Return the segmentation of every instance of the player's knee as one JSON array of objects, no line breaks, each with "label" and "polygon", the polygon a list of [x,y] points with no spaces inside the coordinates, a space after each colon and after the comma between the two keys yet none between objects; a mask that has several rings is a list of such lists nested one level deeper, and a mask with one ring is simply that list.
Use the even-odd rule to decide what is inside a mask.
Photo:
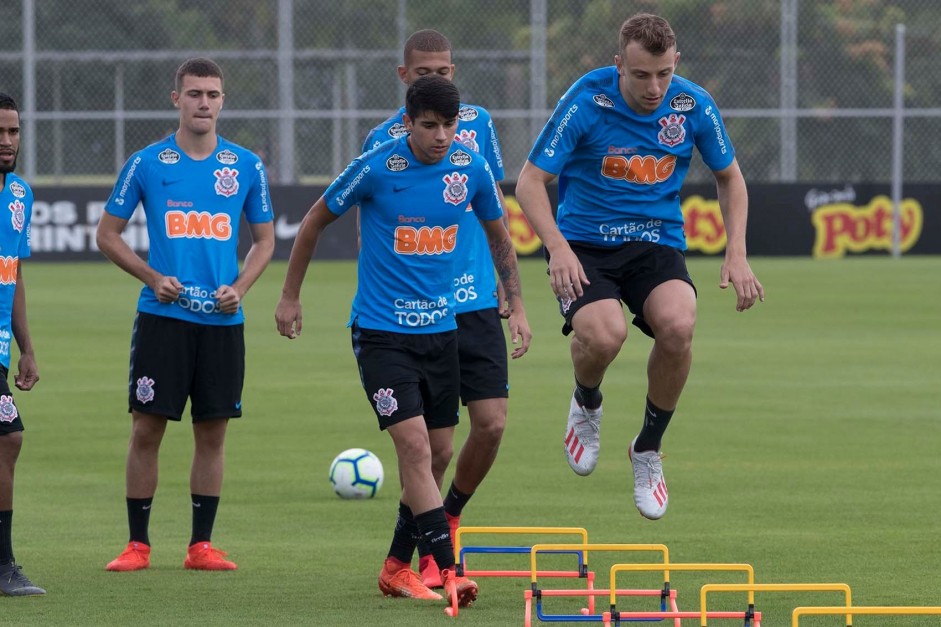
[{"label": "player's knee", "polygon": [[661,350],[676,354],[684,354],[691,350],[695,321],[693,317],[677,316],[660,322],[654,329],[657,344]]},{"label": "player's knee", "polygon": [[12,470],[22,446],[22,430],[5,434],[0,434],[0,466],[7,466]]},{"label": "player's knee", "polygon": [[471,433],[474,440],[485,446],[491,447],[495,447],[499,445],[502,439],[505,430],[506,420],[506,416],[502,414],[489,416],[487,420],[479,420],[472,422],[471,429]]},{"label": "player's knee", "polygon": [[443,476],[447,469],[453,456],[453,446],[447,446],[437,450],[433,451],[431,456],[433,473],[436,478],[443,477]]}]

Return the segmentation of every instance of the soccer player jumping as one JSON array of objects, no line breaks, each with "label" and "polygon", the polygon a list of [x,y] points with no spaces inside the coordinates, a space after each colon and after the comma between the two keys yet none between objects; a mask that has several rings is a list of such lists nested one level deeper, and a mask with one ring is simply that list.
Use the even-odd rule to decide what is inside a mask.
[{"label": "soccer player jumping", "polygon": [[[765,293],[746,260],[747,190],[735,154],[714,100],[702,87],[674,74],[679,57],[673,30],[663,17],[639,13],[622,24],[616,64],[589,72],[568,88],[537,140],[518,179],[516,195],[529,222],[546,246],[550,281],[564,319],[563,334],[574,333],[570,346],[575,382],[563,444],[570,467],[581,476],[593,472],[600,451],[601,385],[606,371],[620,351],[628,331],[621,300],[634,315],[633,324],[655,340],[647,364],[648,385],[642,428],[628,449],[633,468],[635,505],[643,516],[658,520],[667,510],[668,496],[660,455],[661,440],[675,410],[690,369],[692,340],[696,316],[696,291],[685,264],[685,240],[679,194],[695,146],[715,176],[720,207],[728,239],[718,287],[734,286],[737,312],[750,309]],[[554,219],[546,187],[554,178],[559,177],[559,207]]]}]

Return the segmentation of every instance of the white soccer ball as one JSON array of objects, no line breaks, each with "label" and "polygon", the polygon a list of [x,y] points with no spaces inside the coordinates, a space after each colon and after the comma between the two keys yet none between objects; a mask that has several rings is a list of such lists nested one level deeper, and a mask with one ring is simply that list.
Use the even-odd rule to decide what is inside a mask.
[{"label": "white soccer ball", "polygon": [[345,499],[364,499],[374,497],[383,485],[384,473],[382,464],[378,457],[370,451],[360,448],[353,448],[344,451],[335,457],[330,466],[329,478],[336,494]]}]

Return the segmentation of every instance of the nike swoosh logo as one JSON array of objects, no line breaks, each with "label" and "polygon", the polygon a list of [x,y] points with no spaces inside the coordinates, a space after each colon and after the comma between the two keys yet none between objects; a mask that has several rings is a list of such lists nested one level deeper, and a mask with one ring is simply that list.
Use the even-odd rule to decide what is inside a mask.
[{"label": "nike swoosh logo", "polygon": [[297,236],[301,222],[290,224],[284,215],[278,217],[275,223],[275,234],[277,239],[291,239]]},{"label": "nike swoosh logo", "polygon": [[168,186],[182,181],[184,179],[176,179],[172,180],[166,179],[162,179],[162,183],[164,186]]},{"label": "nike swoosh logo", "polygon": [[200,508],[201,507],[201,503],[194,503],[196,502],[192,503],[192,506],[196,508]]},{"label": "nike swoosh logo", "polygon": [[411,188],[414,185],[404,185],[406,186],[393,185],[392,191],[396,193],[403,191]]},{"label": "nike swoosh logo", "polygon": [[235,404],[235,409],[240,409],[241,407],[241,401],[240,401]]},{"label": "nike swoosh logo", "polygon": [[147,510],[151,509],[152,505],[148,505],[146,506],[142,506],[142,510]]}]

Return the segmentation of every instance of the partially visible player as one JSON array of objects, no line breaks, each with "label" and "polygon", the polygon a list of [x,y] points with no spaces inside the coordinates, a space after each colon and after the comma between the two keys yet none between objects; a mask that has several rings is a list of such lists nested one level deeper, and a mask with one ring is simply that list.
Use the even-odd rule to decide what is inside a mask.
[{"label": "partially visible player", "polygon": [[[673,30],[663,17],[640,13],[622,23],[615,65],[591,71],[573,84],[562,98],[534,145],[515,188],[522,209],[546,247],[552,287],[564,319],[563,334],[575,333],[570,346],[575,382],[563,444],[568,463],[579,476],[594,470],[600,450],[601,384],[607,369],[621,350],[628,331],[621,300],[634,315],[634,325],[654,339],[647,365],[647,393],[641,430],[627,448],[633,467],[635,505],[643,516],[656,520],[665,514],[669,500],[660,457],[661,440],[674,413],[690,370],[697,295],[685,263],[685,239],[679,193],[695,147],[714,175],[728,241],[718,287],[734,286],[737,311],[746,311],[765,295],[746,258],[747,188],[713,97],[701,87],[674,74],[679,55]],[[554,219],[546,187],[559,176],[559,208]]]},{"label": "partially visible player", "polygon": [[363,387],[383,430],[389,432],[395,446],[402,489],[398,520],[387,557],[379,576],[379,589],[386,595],[424,599],[440,599],[409,566],[419,538],[428,544],[449,596],[466,605],[477,597],[477,584],[454,573],[455,560],[448,522],[433,471],[433,460],[449,453],[458,419],[460,384],[453,280],[461,254],[479,220],[489,242],[489,253],[505,286],[510,308],[509,325],[517,358],[528,350],[529,334],[520,289],[515,249],[503,222],[495,181],[485,159],[453,141],[460,107],[458,90],[450,81],[437,75],[414,80],[407,91],[404,124],[410,134],[384,143],[353,161],[312,207],[303,220],[291,253],[287,275],[275,315],[278,331],[292,340],[302,332],[300,288],[322,230],[356,204],[360,207],[362,243],[358,261],[358,286],[349,323]]},{"label": "partially visible player", "polygon": [[[459,525],[462,511],[484,479],[495,461],[506,425],[509,382],[505,339],[501,317],[507,315],[501,286],[496,280],[485,233],[475,226],[469,236],[469,245],[459,251],[464,255],[454,279],[461,374],[461,401],[467,406],[470,425],[468,436],[458,456],[454,476],[444,499],[445,511],[453,534]],[[436,30],[418,30],[406,40],[402,64],[397,69],[400,80],[408,85],[421,76],[434,75],[453,80],[455,69],[450,41]],[[483,107],[461,102],[454,140],[485,158],[498,184],[505,177],[499,138],[489,112]],[[363,146],[365,152],[390,139],[405,136],[404,107],[369,133]],[[425,584],[432,588],[441,587],[441,578],[435,563],[424,545],[419,545],[419,569]],[[433,460],[433,472],[440,489],[451,458],[451,450]],[[502,191],[498,185],[498,192],[506,224],[508,213]]]},{"label": "partially visible player", "polygon": [[14,174],[20,145],[20,124],[18,107],[14,99],[0,92],[0,205],[7,217],[0,222],[0,248],[5,256],[4,279],[0,284],[0,595],[15,596],[43,595],[45,590],[34,585],[15,561],[12,540],[14,470],[22,445],[23,423],[7,381],[10,363],[10,338],[15,339],[20,353],[14,384],[19,390],[28,391],[40,380],[27,320],[26,289],[22,272],[22,260],[30,256],[30,225],[34,193],[25,181]]},{"label": "partially visible player", "polygon": [[[229,419],[241,416],[245,358],[243,298],[267,266],[274,249],[273,215],[264,165],[257,155],[215,134],[224,99],[222,69],[211,60],[198,58],[185,61],[178,70],[170,101],[179,111],[179,129],[172,135],[132,155],[121,171],[96,232],[99,249],[114,263],[143,283],[132,335],[128,404],[132,419],[126,474],[129,543],[123,552],[105,567],[112,572],[145,569],[150,563],[149,517],[158,479],[158,454],[168,421],[180,422],[188,398],[191,402],[195,448],[190,477],[192,504],[192,531],[184,567],[199,570],[234,570],[237,566],[210,542],[222,488],[225,438]],[[140,202],[146,214],[150,248],[148,262],[139,258],[120,236]],[[239,227],[244,214],[253,242],[240,271],[237,256]]]}]

